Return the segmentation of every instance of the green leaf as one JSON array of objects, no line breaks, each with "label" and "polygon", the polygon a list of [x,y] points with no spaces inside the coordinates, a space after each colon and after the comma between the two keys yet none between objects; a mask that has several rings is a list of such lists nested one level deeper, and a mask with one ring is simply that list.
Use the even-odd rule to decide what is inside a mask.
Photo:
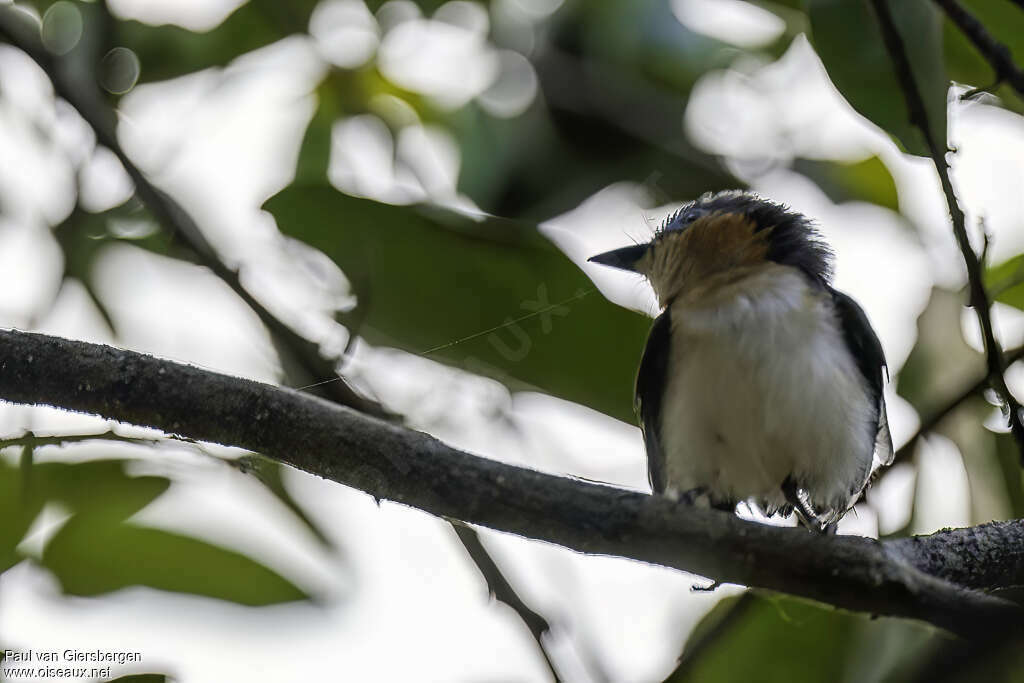
[{"label": "green leaf", "polygon": [[860,162],[852,163],[798,159],[793,163],[793,169],[812,179],[835,204],[849,201],[865,201],[899,212],[898,195],[896,185],[888,169],[878,156],[873,156]]},{"label": "green leaf", "polygon": [[307,596],[285,579],[241,554],[163,530],[138,527],[124,521],[161,495],[170,485],[168,478],[152,476],[132,477],[125,472],[127,461],[108,460],[77,463],[52,462],[34,465],[30,471],[29,489],[35,501],[59,501],[74,514],[45,547],[42,563],[56,574],[66,592],[78,595],[96,595],[132,585],[147,585],[159,589],[211,596],[251,605],[258,605],[303,599]]},{"label": "green leaf", "polygon": [[[935,630],[912,622],[888,619],[879,620],[788,597],[758,593],[742,598],[724,598],[696,627],[687,644],[682,665],[665,681],[757,681],[761,683],[804,681],[887,680],[885,675],[907,658],[915,656],[923,644],[934,638]],[[746,601],[739,616],[729,616],[741,599]],[[878,646],[884,635],[885,648]],[[894,656],[884,657],[887,648]]]},{"label": "green leaf", "polygon": [[[909,153],[928,156],[928,149],[923,136],[911,123],[903,94],[890,58],[883,42],[878,22],[868,2],[843,0],[806,0],[810,20],[812,42],[832,81],[853,108],[887,132]],[[948,83],[943,67],[941,16],[929,0],[886,0],[904,44],[918,88],[924,101],[931,131],[941,149],[946,140],[946,98]]]},{"label": "green leaf", "polygon": [[258,606],[308,599],[308,595],[280,575],[239,553],[214,546],[203,541],[162,530],[115,522],[105,515],[80,514],[71,518],[47,545],[41,563],[55,573],[66,593],[83,596],[99,595],[127,587],[142,585],[162,590],[207,596],[252,606]]},{"label": "green leaf", "polygon": [[1019,447],[1011,434],[1007,433],[995,434],[996,446],[996,457],[1006,485],[1006,490],[1012,510],[1012,518],[1024,518],[1024,472],[1021,468]]},{"label": "green leaf", "polygon": [[373,344],[392,346],[427,356],[502,381],[512,389],[535,389],[588,406],[632,423],[632,386],[637,364],[651,322],[647,317],[611,304],[594,290],[589,278],[534,228],[498,219],[475,221],[450,211],[422,206],[400,207],[348,196],[324,184],[290,186],[268,201],[265,207],[274,215],[282,231],[326,253],[341,267],[356,289],[364,322],[358,333]]},{"label": "green leaf", "polygon": [[984,282],[993,300],[1024,310],[1024,254],[1019,254],[997,265],[988,267],[984,275]]},{"label": "green leaf", "polygon": [[22,559],[16,548],[42,509],[44,501],[41,497],[32,494],[26,485],[24,471],[20,468],[0,460],[0,523],[0,575]]},{"label": "green leaf", "polygon": [[132,477],[125,472],[126,460],[103,460],[77,463],[50,462],[34,465],[31,472],[31,485],[34,495],[47,500],[57,500],[77,513],[101,518],[111,522],[124,520],[148,505],[168,489],[170,482],[167,478],[155,476]]},{"label": "green leaf", "polygon": [[5,570],[21,559],[14,550],[46,502],[58,501],[76,513],[83,513],[112,522],[125,519],[150,503],[167,489],[169,481],[161,476],[131,477],[124,472],[125,461],[110,460],[75,463],[48,462],[15,469],[0,462],[0,517],[4,522],[0,527],[0,571]]}]

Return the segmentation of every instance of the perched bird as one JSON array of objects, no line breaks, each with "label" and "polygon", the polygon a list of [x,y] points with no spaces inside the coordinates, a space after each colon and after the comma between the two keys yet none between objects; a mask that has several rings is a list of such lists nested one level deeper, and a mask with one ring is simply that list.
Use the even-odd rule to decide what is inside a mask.
[{"label": "perched bird", "polygon": [[653,324],[639,367],[634,398],[647,452],[649,479],[654,492],[733,511],[739,501],[753,502],[767,514],[794,512],[809,529],[829,532],[856,500],[877,465],[890,464],[893,452],[883,396],[885,359],[879,340],[858,303],[830,286],[832,253],[806,217],[749,193],[733,191],[703,196],[669,216],[649,242],[594,255],[590,261],[642,274],[651,283],[662,311]]}]

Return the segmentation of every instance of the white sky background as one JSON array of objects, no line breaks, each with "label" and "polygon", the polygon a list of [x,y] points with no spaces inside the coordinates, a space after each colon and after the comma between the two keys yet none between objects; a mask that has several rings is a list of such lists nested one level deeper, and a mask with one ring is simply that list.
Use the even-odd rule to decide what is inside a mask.
[{"label": "white sky background", "polygon": [[[228,680],[240,670],[247,680],[548,680],[526,628],[504,606],[487,600],[486,587],[444,522],[293,471],[287,481],[295,495],[344,550],[342,558],[327,555],[252,482],[226,466],[185,453],[160,451],[146,466],[176,476],[172,491],[137,516],[138,522],[183,531],[247,552],[323,597],[323,605],[253,609],[136,588],[98,599],[66,599],[48,575],[23,563],[0,580],[0,639],[7,647],[134,649],[187,683]],[[781,62],[770,66],[743,61],[698,83],[684,125],[698,145],[724,156],[753,189],[814,217],[837,252],[837,286],[859,299],[879,332],[895,375],[915,342],[915,321],[934,282],[957,286],[963,272],[930,163],[903,157],[883,134],[851,111],[835,93],[806,42],[799,39]],[[327,342],[345,341],[326,314],[345,299],[345,278],[327,267],[314,279],[258,207],[289,180],[325,57],[344,64],[359,58],[360,51],[326,52],[311,39],[291,38],[219,69],[137,89],[121,101],[120,138],[130,156],[186,205],[213,241],[267,300],[289,303],[291,320]],[[586,557],[520,538],[487,532],[484,540],[523,597],[552,622],[555,660],[567,680],[594,679],[594,662],[614,681],[657,681],[670,669],[688,630],[729,588],[710,596],[690,593],[695,577],[620,559]],[[501,385],[400,352],[360,345],[350,372],[413,423],[454,445],[504,460],[638,488],[647,486],[639,430],[582,407],[537,394],[510,395]],[[72,112],[53,104],[50,85],[27,58],[0,45],[0,197],[0,271],[5,274],[0,324],[92,340],[114,342],[79,285],[59,288],[60,254],[46,226],[66,214],[73,185],[64,158],[86,149],[91,137]],[[273,382],[278,372],[274,351],[254,316],[206,270],[121,246],[110,249],[98,265],[96,287],[116,321],[122,346],[256,379]],[[336,2],[314,32],[328,37],[352,23],[364,60],[376,50],[392,77],[452,104],[483,96],[496,111],[512,115],[537,92],[528,63],[486,44],[489,17],[475,6],[453,3],[443,11],[444,25],[416,17],[385,37],[358,2]],[[459,154],[447,133],[411,123],[396,140],[370,116],[336,126],[331,179],[349,191],[392,201],[430,200],[464,206],[472,203],[456,194]],[[953,107],[956,179],[970,219],[984,215],[994,238],[992,257],[996,261],[1023,249],[1024,126],[1019,117],[979,104]],[[647,287],[630,276],[583,264],[587,256],[643,238],[671,206],[650,211],[646,188],[621,183],[603,190],[543,227],[613,300],[646,311],[653,305]],[[917,232],[888,210],[862,204],[834,205],[812,182],[787,170],[750,173],[796,157],[857,160],[876,153],[896,178],[903,212]],[[970,522],[966,477],[951,441],[934,439],[927,444],[919,497],[922,531]],[[675,0],[676,16],[694,29],[745,46],[773,38],[775,18],[733,1]],[[200,29],[213,26],[238,3],[170,0],[111,0],[116,13]],[[22,430],[101,431],[106,422],[4,405],[0,410],[0,435]],[[88,202],[97,207],[119,203],[127,191],[121,168],[99,154],[89,169]],[[901,526],[907,518],[914,477],[908,473],[878,489],[883,531]],[[515,14],[526,25],[558,6],[541,0],[503,0],[494,12]],[[890,418],[897,444],[917,427],[914,412],[890,390]],[[864,507],[843,522],[845,531],[877,534],[876,514]],[[1020,315],[999,309],[1008,346],[1022,342]],[[431,69],[402,60],[416,40],[428,41]],[[438,80],[469,61],[479,68],[470,78]],[[32,120],[57,133],[57,146],[32,133]],[[109,446],[78,448],[82,458],[110,455]],[[26,548],[39,548],[48,531],[42,526]],[[389,22],[410,10],[393,4]]]}]

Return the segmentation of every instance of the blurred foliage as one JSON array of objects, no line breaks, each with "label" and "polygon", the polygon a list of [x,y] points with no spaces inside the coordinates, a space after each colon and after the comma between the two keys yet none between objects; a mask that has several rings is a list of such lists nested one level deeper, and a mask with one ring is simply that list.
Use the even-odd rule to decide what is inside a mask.
[{"label": "blurred foliage", "polygon": [[132,476],[125,470],[130,461],[106,460],[69,463],[57,462],[34,463],[26,457],[20,467],[0,462],[0,509],[5,523],[0,526],[0,569],[6,569],[25,558],[18,547],[32,523],[46,505],[58,504],[71,514],[46,545],[40,562],[57,576],[65,592],[77,595],[95,595],[137,585],[218,598],[255,606],[309,598],[287,580],[249,558],[199,540],[160,530],[134,525],[129,518],[165,492],[172,482],[163,476]]},{"label": "blurred foliage", "polygon": [[[535,16],[508,20],[509,3],[473,3],[489,17],[487,48],[512,51],[528,65],[538,93],[516,114],[497,115],[479,96],[455,106],[392,80],[374,55],[351,69],[323,63],[323,76],[311,94],[317,104],[298,155],[295,180],[265,203],[283,233],[323,252],[341,268],[357,297],[357,306],[337,318],[371,344],[392,346],[499,380],[513,390],[536,389],[632,422],[632,379],[649,324],[645,315],[613,306],[537,227],[614,183],[633,182],[648,193],[650,207],[683,202],[707,191],[743,186],[733,166],[688,137],[683,122],[691,92],[701,80],[739,63],[772,64],[806,33],[834,84],[849,104],[911,154],[927,154],[922,138],[912,125],[869,3],[843,0],[760,0],[751,3],[783,19],[782,33],[757,47],[741,47],[697,32],[677,20],[669,1],[555,3]],[[39,562],[53,572],[67,593],[93,596],[136,584],[257,605],[308,598],[299,587],[255,560],[188,536],[133,524],[130,517],[168,490],[169,477],[128,475],[126,461],[33,464],[30,451],[20,467],[0,459],[0,572],[28,559],[18,548],[46,505],[56,502],[72,514],[46,544]],[[917,624],[865,618],[787,598],[755,595],[735,614],[736,599],[723,599],[698,627],[672,680],[903,681],[946,647],[946,639]],[[85,22],[82,42],[71,54],[83,83],[96,78],[98,61],[114,47],[129,48],[141,62],[140,83],[155,83],[207,70],[218,73],[239,57],[291,36],[306,36],[317,1],[248,0],[204,33],[109,15],[104,2],[75,2]],[[360,114],[377,117],[394,142],[408,126],[426,125],[451,137],[458,151],[457,197],[428,195],[403,205],[345,193],[328,173],[335,125]],[[932,415],[984,373],[982,356],[965,342],[960,328],[965,295],[936,288],[918,322],[918,341],[896,380],[899,393],[922,416]],[[930,0],[891,0],[890,4],[938,138],[945,132],[948,78],[969,88],[993,85],[993,70]],[[114,242],[126,242],[171,258],[195,260],[189,249],[156,225],[145,208],[132,200],[96,213],[77,205],[52,230],[64,257],[64,277],[81,281],[116,335],[118,330],[93,286],[96,259]],[[977,397],[966,402],[938,426],[963,452],[977,517],[1024,514],[1024,484],[1013,439],[982,427],[993,407]],[[790,164],[837,203],[861,200],[898,212],[900,201],[892,175],[876,155],[859,162],[798,158]],[[964,4],[1019,58],[1024,58],[1024,11],[1009,1],[965,0]],[[287,490],[280,466],[255,458],[246,468],[329,549],[337,550]],[[985,278],[996,300],[1024,310],[1024,254],[988,268]],[[1002,680],[1021,663],[1010,655],[992,658],[979,680]],[[406,4],[423,20],[447,21],[442,0]],[[1024,100],[1004,85],[993,91],[1008,110],[1024,112]],[[479,210],[463,212],[450,208],[455,198]],[[29,3],[44,17],[52,1]],[[379,13],[385,3],[373,0],[367,8]],[[155,674],[120,680],[164,680]]]},{"label": "blurred foliage", "polygon": [[1024,311],[1024,254],[1020,254],[1007,260],[1000,264],[988,268],[985,273],[985,283],[993,299]]},{"label": "blurred foliage", "polygon": [[[348,277],[360,301],[357,333],[372,343],[397,347],[418,354],[442,346],[428,356],[498,380],[515,389],[534,389],[587,405],[629,422],[634,418],[630,386],[650,322],[643,315],[614,306],[598,294],[583,273],[529,223],[486,216],[467,216],[431,205],[399,206],[344,194],[327,183],[331,127],[341,111],[352,111],[353,80],[362,77],[338,74],[331,81],[337,88],[319,87],[317,108],[300,150],[295,182],[264,205],[275,216],[280,230],[328,254]],[[536,164],[571,176],[564,167],[566,156],[548,155]],[[488,137],[522,149],[528,137],[493,135]],[[462,112],[488,125],[501,125],[502,121],[476,112]],[[505,323],[549,306],[551,310],[498,330]],[[591,193],[619,176],[587,184],[585,194]],[[495,182],[510,182],[506,173],[489,173]],[[608,164],[608,169],[621,171],[623,164]],[[493,147],[481,143],[478,148],[489,152]]]},{"label": "blurred foliage", "polygon": [[[789,683],[793,681],[831,683],[906,680],[905,676],[893,676],[896,669],[915,663],[930,652],[930,645],[951,640],[932,628],[904,620],[878,620],[787,597],[752,593],[721,600],[696,627],[681,657],[681,664],[665,681],[673,683],[712,681],[748,681]],[[693,649],[699,646],[701,652],[695,658]]]},{"label": "blurred foliage", "polygon": [[[512,389],[535,389],[594,407],[626,421],[632,421],[632,397],[628,391],[649,325],[647,317],[613,305],[595,292],[589,280],[557,249],[534,230],[493,218],[477,222],[450,211],[424,207],[412,210],[345,195],[324,183],[318,186],[292,185],[267,203],[283,231],[329,254],[348,276],[363,304],[358,333],[372,343],[399,347],[419,355],[436,348],[429,356],[505,382]],[[547,311],[504,327],[505,323],[539,311]],[[466,339],[455,347],[447,344]]]},{"label": "blurred foliage", "polygon": [[77,514],[47,544],[41,563],[58,577],[66,593],[85,596],[106,593],[130,586],[143,585],[163,590],[201,595],[254,606],[309,599],[306,594],[281,576],[243,555],[182,535],[161,530],[120,523],[111,523],[99,510],[97,514]]},{"label": "blurred foliage", "polygon": [[0,527],[0,572],[5,571],[23,559],[16,547],[24,537],[30,526],[43,508],[43,499],[32,494],[25,486],[18,468],[0,463],[0,517],[4,522]]},{"label": "blurred foliage", "polygon": [[[960,332],[965,306],[964,293],[935,288],[926,307],[919,317],[917,342],[897,378],[897,393],[909,402],[923,419],[931,418],[984,376],[986,367],[983,355],[967,343]],[[1012,517],[1019,504],[1017,500],[1020,490],[1019,480],[1006,479],[1008,462],[1004,453],[1008,444],[999,445],[1001,441],[1014,442],[1009,435],[997,435],[983,426],[995,409],[979,394],[966,400],[931,428],[932,432],[949,438],[961,452],[970,490],[971,520],[976,523]],[[913,517],[905,528],[895,535],[903,535],[914,527]],[[1013,463],[1019,472],[1019,450]],[[968,324],[977,324],[972,313]]]},{"label": "blurred foliage", "polygon": [[115,329],[114,322],[102,298],[98,296],[93,284],[93,265],[102,249],[117,241],[126,241],[158,254],[174,256],[182,260],[189,256],[180,249],[173,249],[169,235],[159,230],[146,211],[136,200],[132,199],[114,208],[96,213],[89,212],[76,205],[64,221],[55,227],[53,233],[65,258],[64,269],[64,279],[72,278],[80,282],[111,330]]},{"label": "blurred foliage", "polygon": [[864,201],[896,211],[900,210],[895,182],[885,165],[876,155],[859,162],[848,163],[803,159],[796,159],[793,164],[793,169],[814,180],[831,201],[838,204],[848,201]]},{"label": "blurred foliage", "polygon": [[[905,150],[913,154],[928,156],[928,150],[921,132],[911,124],[900,86],[885,47],[880,39],[877,22],[869,3],[843,0],[807,0],[812,43],[837,88],[856,110],[893,136]],[[933,135],[941,136],[946,127],[946,96],[947,84],[941,46],[941,20],[938,9],[930,2],[903,0],[889,3],[894,20],[902,36],[915,79],[923,97]]]},{"label": "blurred foliage", "polygon": [[[897,378],[898,393],[922,415],[931,415],[984,375],[985,363],[982,354],[967,344],[960,332],[962,315],[965,309],[966,300],[963,293],[934,287],[926,307],[918,319],[918,340]],[[935,372],[936,368],[944,368],[944,372]]]},{"label": "blurred foliage", "polygon": [[285,2],[270,0],[249,0],[211,31],[199,34],[180,27],[167,25],[153,26],[134,20],[116,22],[112,38],[113,43],[134,50],[143,65],[141,81],[147,82],[163,80],[196,72],[207,68],[224,66],[238,56],[273,43],[287,35],[304,33],[317,0],[292,0]]},{"label": "blurred foliage", "polygon": [[1024,473],[1020,466],[1020,459],[1019,448],[1011,435],[1004,433],[996,436],[996,456],[1003,476],[1001,480],[1005,483],[1011,507],[1011,517],[1019,519],[1024,518]]}]

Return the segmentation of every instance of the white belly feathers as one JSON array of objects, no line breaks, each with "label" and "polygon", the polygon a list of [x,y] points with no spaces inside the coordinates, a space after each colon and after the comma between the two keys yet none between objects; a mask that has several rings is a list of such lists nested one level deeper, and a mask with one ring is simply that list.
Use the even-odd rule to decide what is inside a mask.
[{"label": "white belly feathers", "polygon": [[780,487],[789,475],[807,492],[812,505],[820,511],[845,511],[870,474],[875,440],[875,412],[865,381],[846,345],[828,294],[811,287],[800,273],[786,266],[772,266],[719,290],[713,302],[677,300],[671,304],[672,343],[660,427],[668,488],[680,493],[704,486],[715,500],[753,500],[770,511],[786,503]]}]

